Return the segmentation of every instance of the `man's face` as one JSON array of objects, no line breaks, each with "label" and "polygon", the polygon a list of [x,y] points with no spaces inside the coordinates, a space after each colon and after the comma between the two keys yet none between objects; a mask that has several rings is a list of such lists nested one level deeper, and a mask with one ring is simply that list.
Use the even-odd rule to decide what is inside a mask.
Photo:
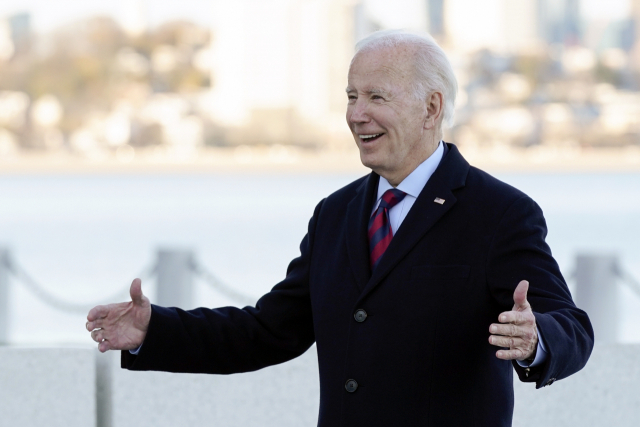
[{"label": "man's face", "polygon": [[426,100],[420,102],[411,94],[411,84],[415,77],[415,72],[410,62],[411,50],[405,47],[377,49],[358,53],[349,70],[347,91],[348,103],[346,118],[359,150],[362,163],[387,179],[394,185],[398,184],[416,167],[430,155],[432,132],[424,128],[428,113]]}]

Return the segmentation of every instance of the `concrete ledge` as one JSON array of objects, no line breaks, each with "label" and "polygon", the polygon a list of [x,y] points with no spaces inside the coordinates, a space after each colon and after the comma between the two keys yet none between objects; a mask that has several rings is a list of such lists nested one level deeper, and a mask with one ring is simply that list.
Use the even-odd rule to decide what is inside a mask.
[{"label": "concrete ledge", "polygon": [[[259,425],[263,427],[313,426],[317,423],[319,388],[315,347],[298,359],[256,372],[226,376],[176,374],[153,372],[132,372],[119,369],[119,352],[98,353],[96,349],[40,349],[0,347],[0,427],[128,427],[192,425],[218,425],[228,427]],[[587,367],[575,375],[537,391],[533,385],[515,381],[514,427],[542,426],[563,427],[637,426],[640,418],[640,345],[597,345]]]},{"label": "concrete ledge", "polygon": [[0,347],[0,427],[96,427],[95,358],[94,352],[89,349],[51,349]]},{"label": "concrete ledge", "polygon": [[205,425],[215,425],[229,427],[245,427],[250,425],[286,427],[315,426],[317,422],[319,403],[319,383],[316,351],[315,346],[302,356],[284,364],[271,367],[255,372],[227,376],[178,374],[155,372],[131,372],[119,368],[119,353],[108,353],[103,356],[112,357],[113,366],[111,387],[112,393],[113,427],[140,427],[144,426],[165,427]]},{"label": "concrete ledge", "polygon": [[571,377],[538,390],[528,385],[515,380],[515,400],[514,427],[544,426],[561,427],[599,427],[604,426],[627,427],[637,427],[640,423],[640,344],[601,344],[595,346],[592,356],[584,369]]},{"label": "concrete ledge", "polygon": [[[319,392],[316,354],[313,346],[305,355],[288,363],[252,373],[227,376],[188,375],[125,371],[117,368],[120,359],[114,358],[112,376],[113,427],[152,425],[160,427],[201,423],[230,427],[255,425],[257,419],[263,427],[312,426],[317,423]],[[640,415],[640,345],[619,345],[597,345],[587,367],[571,377],[539,390],[532,384],[521,383],[515,376],[515,402],[514,427],[546,426],[561,427],[599,427],[612,424],[618,427],[637,426]]]}]

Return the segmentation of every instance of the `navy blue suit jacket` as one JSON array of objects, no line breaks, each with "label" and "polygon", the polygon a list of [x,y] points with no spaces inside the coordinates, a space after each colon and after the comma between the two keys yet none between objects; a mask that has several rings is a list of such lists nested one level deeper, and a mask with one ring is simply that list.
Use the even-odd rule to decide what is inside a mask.
[{"label": "navy blue suit jacket", "polygon": [[[540,387],[573,374],[584,366],[593,347],[593,332],[587,315],[575,306],[565,282],[545,240],[547,231],[541,208],[525,194],[468,164],[453,144],[448,144],[448,151],[409,212],[373,274],[369,267],[367,227],[377,189],[379,176],[372,173],[333,193],[318,204],[300,247],[301,255],[290,263],[286,278],[260,299],[254,307],[183,310],[154,306],[145,342],[138,356],[123,351],[122,366],[134,370],[229,374],[255,370],[295,358],[316,342],[320,377],[319,426],[510,426],[513,412],[513,366],[521,380],[535,382]],[[512,309],[514,287],[524,278],[530,282],[528,297],[548,350],[547,362],[527,375],[518,365],[495,358],[496,348],[488,343],[488,329],[502,311]],[[367,318],[359,323],[353,316],[358,309],[366,310]],[[345,382],[352,379],[359,384],[355,392],[347,392]],[[433,202],[435,198],[445,199],[444,205]]]}]

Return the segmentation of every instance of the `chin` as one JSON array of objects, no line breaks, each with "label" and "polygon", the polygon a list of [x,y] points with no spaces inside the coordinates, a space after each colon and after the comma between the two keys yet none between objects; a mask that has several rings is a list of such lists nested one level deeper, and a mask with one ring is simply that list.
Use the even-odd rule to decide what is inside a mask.
[{"label": "chin", "polygon": [[358,144],[360,156],[361,163],[365,166],[375,171],[381,169],[379,168],[389,162],[389,154],[384,146],[377,145],[373,146],[369,146],[365,148]]},{"label": "chin", "polygon": [[360,157],[361,163],[366,167],[371,169],[375,171],[379,167],[381,162],[376,159],[376,156],[374,156],[370,154],[363,154],[361,151]]}]

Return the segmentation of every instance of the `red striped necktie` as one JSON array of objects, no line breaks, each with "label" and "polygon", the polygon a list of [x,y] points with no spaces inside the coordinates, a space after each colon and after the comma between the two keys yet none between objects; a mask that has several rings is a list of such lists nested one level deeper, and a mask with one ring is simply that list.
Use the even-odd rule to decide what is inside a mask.
[{"label": "red striped necktie", "polygon": [[389,210],[402,200],[407,194],[397,189],[390,189],[385,192],[382,197],[379,206],[370,218],[368,234],[370,247],[370,258],[371,270],[373,271],[379,262],[390,243],[393,236],[390,224],[389,215]]}]

